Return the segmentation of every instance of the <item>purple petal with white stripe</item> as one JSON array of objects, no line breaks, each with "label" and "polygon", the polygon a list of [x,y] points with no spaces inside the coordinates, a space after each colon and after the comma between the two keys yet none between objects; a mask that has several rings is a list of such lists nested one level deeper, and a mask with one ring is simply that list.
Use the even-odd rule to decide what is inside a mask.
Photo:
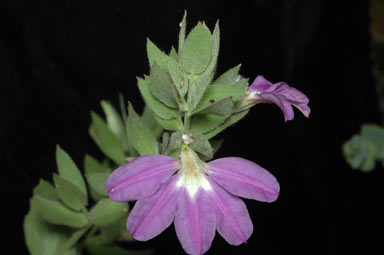
[{"label": "purple petal with white stripe", "polygon": [[237,157],[228,157],[215,160],[208,163],[208,167],[206,173],[216,182],[226,190],[235,195],[246,198],[266,202],[274,202],[277,198],[279,194],[280,188],[279,184],[274,176],[266,170],[255,163],[245,159]]},{"label": "purple petal with white stripe", "polygon": [[248,213],[245,203],[239,198],[231,194],[218,185],[214,181],[210,180],[209,181],[213,189],[207,193],[211,201],[215,208],[216,217],[217,225],[217,229],[219,233],[229,244],[234,245],[239,245],[247,240],[251,235],[253,231],[253,225]]},{"label": "purple petal with white stripe", "polygon": [[209,197],[207,195],[206,191],[200,188],[196,194],[192,198],[184,187],[180,193],[176,216],[174,220],[176,232],[184,250],[189,254],[204,254],[210,247],[216,231],[216,222],[215,209],[210,201]]},{"label": "purple petal with white stripe", "polygon": [[151,196],[159,189],[160,185],[168,179],[178,168],[177,161],[171,157],[158,155],[147,155],[138,157],[130,162],[123,165],[114,171],[109,177],[106,183],[106,187],[108,191],[110,198],[115,201],[128,201],[135,200]]},{"label": "purple petal with white stripe", "polygon": [[176,206],[178,201],[178,197],[180,189],[176,187],[177,178],[171,177],[168,181],[163,184],[158,192],[153,196],[138,200],[130,214],[127,221],[127,231],[137,240],[142,241],[146,241],[158,235],[170,225],[174,219],[176,211]]}]

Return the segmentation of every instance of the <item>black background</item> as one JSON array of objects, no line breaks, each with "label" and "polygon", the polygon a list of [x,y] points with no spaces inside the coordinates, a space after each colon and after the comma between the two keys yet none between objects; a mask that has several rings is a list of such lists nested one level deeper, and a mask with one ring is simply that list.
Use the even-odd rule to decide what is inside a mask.
[{"label": "black background", "polygon": [[[218,234],[208,254],[328,254],[360,251],[366,254],[383,250],[380,237],[383,233],[382,184],[384,170],[380,167],[368,174],[352,171],[344,161],[341,152],[341,144],[359,130],[360,125],[365,122],[381,123],[373,74],[374,60],[371,47],[369,1],[296,0],[288,1],[255,0],[251,1],[44,1],[1,0],[0,5],[0,147],[2,231],[6,231],[6,246],[15,254],[27,254],[22,229],[23,216],[28,212],[28,199],[39,178],[50,179],[55,167],[54,153],[56,144],[60,144],[80,166],[86,152],[101,158],[100,153],[88,135],[91,109],[101,114],[99,100],[104,99],[111,100],[117,107],[119,91],[140,110],[143,106],[136,84],[136,77],[148,72],[145,44],[147,36],[167,53],[172,45],[177,45],[179,25],[184,10],[188,11],[189,29],[203,19],[212,30],[217,19],[220,19],[221,43],[218,74],[241,62],[241,74],[252,79],[261,74],[273,82],[284,81],[304,92],[310,99],[311,114],[308,120],[297,110],[295,120],[285,123],[279,107],[272,105],[256,106],[245,119],[223,133],[224,143],[216,157],[240,156],[256,162],[274,174],[280,182],[281,194],[277,202],[270,204],[253,201],[246,201],[254,226],[254,233],[246,244],[236,247],[228,245]],[[134,244],[140,248],[155,247],[158,254],[183,254],[172,225],[168,230],[149,242]]]}]

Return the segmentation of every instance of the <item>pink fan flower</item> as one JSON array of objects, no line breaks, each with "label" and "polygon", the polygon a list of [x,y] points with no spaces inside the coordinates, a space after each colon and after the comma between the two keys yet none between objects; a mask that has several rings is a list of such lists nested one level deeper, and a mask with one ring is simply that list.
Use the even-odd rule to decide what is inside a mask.
[{"label": "pink fan flower", "polygon": [[264,102],[265,103],[273,103],[279,106],[283,112],[286,121],[294,119],[294,113],[292,105],[299,109],[307,118],[310,113],[310,109],[308,106],[309,100],[307,96],[300,91],[290,86],[284,82],[279,82],[274,84],[267,80],[261,75],[256,77],[252,84],[248,87],[247,92],[248,96],[243,100],[239,107],[240,111],[246,109],[258,103]]},{"label": "pink fan flower", "polygon": [[278,197],[280,188],[276,178],[266,170],[254,163],[243,158],[233,157],[221,158],[207,163],[200,160],[195,152],[185,145],[182,149],[180,160],[161,155],[149,155],[141,156],[115,170],[110,176],[106,183],[110,198],[115,201],[125,201],[138,200],[130,214],[127,221],[127,229],[136,240],[145,241],[157,236],[174,222],[176,233],[184,250],[190,254],[203,254],[209,249],[214,238],[216,229],[230,245],[239,245],[247,240],[253,232],[253,226],[245,204],[238,196],[265,202],[274,202]]}]

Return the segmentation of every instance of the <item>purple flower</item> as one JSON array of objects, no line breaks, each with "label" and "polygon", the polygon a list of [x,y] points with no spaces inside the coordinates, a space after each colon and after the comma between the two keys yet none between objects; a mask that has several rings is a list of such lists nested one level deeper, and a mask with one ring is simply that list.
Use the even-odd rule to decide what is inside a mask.
[{"label": "purple flower", "polygon": [[253,226],[245,204],[238,196],[266,202],[272,202],[276,200],[279,194],[280,187],[275,177],[266,170],[251,161],[235,157],[222,158],[206,163],[200,160],[194,151],[184,144],[179,161],[164,155],[149,155],[141,156],[115,170],[110,176],[106,183],[110,198],[115,201],[125,201],[138,200],[130,214],[127,221],[127,229],[135,239],[142,241],[148,240],[158,235],[174,222],[176,233],[185,251],[190,254],[203,254],[209,249],[217,229],[226,241],[233,245],[239,245],[247,240],[253,232]]},{"label": "purple flower", "polygon": [[303,93],[296,89],[290,86],[284,82],[280,82],[273,84],[262,76],[257,76],[253,83],[249,86],[247,91],[248,95],[245,100],[241,103],[240,107],[245,109],[251,106],[261,102],[270,103],[275,103],[280,107],[284,114],[285,120],[292,120],[294,117],[294,112],[292,106],[293,105],[297,108],[307,117],[308,117],[310,113],[310,109],[308,106],[309,99]]}]

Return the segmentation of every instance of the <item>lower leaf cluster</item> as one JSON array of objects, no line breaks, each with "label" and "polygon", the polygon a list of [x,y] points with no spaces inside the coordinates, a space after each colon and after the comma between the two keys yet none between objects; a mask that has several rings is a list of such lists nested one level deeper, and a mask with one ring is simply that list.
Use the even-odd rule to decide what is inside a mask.
[{"label": "lower leaf cluster", "polygon": [[[130,254],[134,251],[123,248],[117,242],[134,241],[126,230],[125,223],[129,213],[128,203],[115,202],[109,199],[104,183],[111,172],[109,161],[101,163],[87,154],[84,161],[84,169],[88,187],[85,191],[81,187],[85,183],[82,175],[76,165],[65,151],[58,147],[56,154],[59,174],[53,176],[54,185],[47,181],[42,180],[33,190],[33,196],[30,200],[30,209],[24,220],[24,231],[26,243],[29,251],[32,255],[52,255],[105,254]],[[140,254],[149,254],[149,250],[134,252]],[[87,205],[90,199],[92,206]],[[88,190],[91,199],[88,198]]]}]

